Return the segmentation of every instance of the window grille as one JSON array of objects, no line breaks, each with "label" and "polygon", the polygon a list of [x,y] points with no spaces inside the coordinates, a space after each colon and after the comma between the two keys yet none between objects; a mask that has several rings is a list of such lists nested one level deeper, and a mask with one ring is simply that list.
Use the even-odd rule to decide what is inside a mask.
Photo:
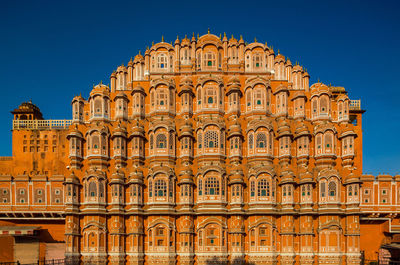
[{"label": "window grille", "polygon": [[165,135],[161,133],[156,136],[156,144],[157,148],[163,149],[166,148],[167,144],[167,140]]},{"label": "window grille", "polygon": [[208,177],[205,182],[205,195],[219,195],[220,190],[219,185],[219,180],[215,177]]},{"label": "window grille", "polygon": [[204,139],[205,143],[205,147],[208,148],[217,148],[218,146],[218,135],[217,131],[207,131],[205,134]]},{"label": "window grille", "polygon": [[157,179],[154,184],[155,188],[155,196],[157,197],[161,197],[166,196],[167,192],[167,186],[166,181],[165,181],[161,179]]}]

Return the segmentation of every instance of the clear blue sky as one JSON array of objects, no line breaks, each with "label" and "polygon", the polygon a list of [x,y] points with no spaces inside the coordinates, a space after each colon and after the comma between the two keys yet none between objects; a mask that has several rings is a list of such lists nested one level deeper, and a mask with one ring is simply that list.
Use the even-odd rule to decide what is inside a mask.
[{"label": "clear blue sky", "polygon": [[91,1],[4,1],[0,2],[0,81],[2,100],[0,107],[0,155],[11,155],[11,124],[12,116],[9,112],[22,102],[30,99],[41,108],[46,119],[71,119],[70,102],[74,95],[81,93],[86,99],[93,84],[102,80],[108,83],[110,73],[121,63],[127,63],[129,59],[154,41],[160,41],[163,34],[166,41],[174,41],[177,35],[205,34],[208,28],[217,35],[224,32],[238,36],[242,34],[245,40],[251,42],[256,37],[259,42],[266,42],[294,62],[298,61],[309,70],[312,84],[319,79],[323,82],[346,87],[351,99],[361,99],[363,108],[367,110],[363,119],[364,139],[364,172],[375,174],[381,173],[400,174],[400,143],[399,139],[400,123],[399,101],[400,95],[399,83],[400,35],[399,1],[202,1]]}]

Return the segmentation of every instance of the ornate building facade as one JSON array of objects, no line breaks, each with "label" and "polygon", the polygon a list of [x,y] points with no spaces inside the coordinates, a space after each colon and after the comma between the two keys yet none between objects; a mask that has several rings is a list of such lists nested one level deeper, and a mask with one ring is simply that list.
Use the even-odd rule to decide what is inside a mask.
[{"label": "ornate building facade", "polygon": [[254,42],[249,44],[240,39],[221,37],[209,33],[200,37],[177,39],[174,44],[162,41],[130,60],[127,66],[121,65],[111,74],[109,86],[101,83],[93,87],[87,99],[77,95],[72,101],[72,120],[62,121],[44,120],[38,108],[31,103],[25,103],[13,112],[13,157],[0,160],[0,223],[12,227],[9,232],[31,223],[57,230],[63,227],[66,260],[88,264],[209,264],[215,263],[292,264],[360,264],[363,257],[376,258],[376,252],[399,241],[400,176],[362,176],[362,112],[360,101],[351,100],[343,87],[328,86],[319,82],[310,86],[308,72],[265,44]]}]

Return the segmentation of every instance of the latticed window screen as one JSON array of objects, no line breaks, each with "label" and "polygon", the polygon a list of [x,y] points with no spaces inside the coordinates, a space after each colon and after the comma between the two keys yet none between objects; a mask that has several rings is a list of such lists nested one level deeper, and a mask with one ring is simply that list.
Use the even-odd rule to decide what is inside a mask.
[{"label": "latticed window screen", "polygon": [[165,180],[159,179],[157,180],[156,180],[154,184],[155,192],[155,196],[160,197],[166,196],[167,192],[167,185]]},{"label": "latticed window screen", "polygon": [[250,134],[249,137],[248,142],[249,140],[248,144],[249,142],[249,149],[253,149],[253,134]]},{"label": "latticed window screen", "polygon": [[206,67],[210,67],[215,66],[216,61],[215,63],[216,57],[215,59],[215,54],[211,52],[209,52],[204,54],[204,59],[205,65]]},{"label": "latticed window screen", "polygon": [[321,197],[325,197],[326,189],[326,183],[325,182],[321,182],[320,185]]},{"label": "latticed window screen", "polygon": [[198,132],[197,139],[198,148],[202,148],[202,133],[200,132]]},{"label": "latticed window screen", "polygon": [[266,146],[266,137],[265,133],[258,133],[256,139],[256,147],[259,148],[265,148]]},{"label": "latticed window screen", "polygon": [[167,140],[165,134],[158,134],[156,137],[156,144],[157,148],[166,148]]},{"label": "latticed window screen", "polygon": [[174,145],[174,137],[173,133],[170,133],[169,136],[169,144],[171,151],[173,149]]},{"label": "latticed window screen", "polygon": [[96,183],[93,181],[89,183],[89,196],[91,197],[95,197],[97,193],[97,190]]},{"label": "latticed window screen", "polygon": [[201,195],[202,195],[203,186],[202,185],[202,179],[199,179],[198,184],[198,194]]},{"label": "latticed window screen", "polygon": [[157,105],[159,106],[163,106],[167,105],[167,94],[166,89],[159,89],[157,92]]},{"label": "latticed window screen", "polygon": [[150,149],[153,149],[154,139],[153,135],[150,135]]},{"label": "latticed window screen", "polygon": [[219,195],[220,189],[219,180],[215,177],[208,177],[205,182],[205,194],[208,195]]},{"label": "latticed window screen", "polygon": [[261,54],[257,53],[255,55],[254,53],[253,60],[253,67],[257,68],[262,67],[262,58]]},{"label": "latticed window screen", "polygon": [[254,91],[254,104],[255,106],[259,106],[262,105],[263,101],[263,93],[262,89],[259,88]]},{"label": "latticed window screen", "polygon": [[254,197],[255,195],[255,182],[256,181],[252,180],[250,185],[251,197]]},{"label": "latticed window screen", "polygon": [[164,54],[160,54],[157,58],[157,67],[160,69],[167,68],[167,56]]},{"label": "latticed window screen", "polygon": [[262,179],[258,181],[258,188],[257,186],[258,192],[258,196],[270,196],[270,185],[267,179]]},{"label": "latticed window screen", "polygon": [[335,196],[336,194],[336,183],[334,181],[330,181],[328,185],[328,188],[329,196]]},{"label": "latticed window screen", "polygon": [[205,147],[208,148],[217,148],[218,146],[218,135],[217,131],[207,131],[205,134],[204,139],[205,143]]}]

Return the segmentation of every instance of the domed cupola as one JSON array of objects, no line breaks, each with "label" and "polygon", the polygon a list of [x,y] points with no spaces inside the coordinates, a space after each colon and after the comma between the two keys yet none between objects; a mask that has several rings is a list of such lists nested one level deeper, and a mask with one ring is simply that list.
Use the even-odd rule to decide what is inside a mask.
[{"label": "domed cupola", "polygon": [[278,122],[278,129],[277,133],[278,138],[285,136],[292,136],[291,129],[290,131],[290,127],[286,119],[283,119]]},{"label": "domed cupola", "polygon": [[193,185],[194,184],[193,177],[193,172],[191,168],[187,165],[186,165],[180,170],[179,175],[179,180],[178,185],[187,184]]},{"label": "domed cupola", "polygon": [[241,126],[237,119],[235,119],[233,123],[228,127],[228,133],[227,137],[228,141],[231,137],[237,136],[241,138],[243,137],[242,132]]},{"label": "domed cupola", "polygon": [[226,93],[227,97],[230,94],[234,92],[238,93],[240,95],[242,94],[240,88],[241,87],[240,80],[235,76],[233,76],[233,77],[229,79],[227,86],[228,88]]},{"label": "domed cupola", "polygon": [[185,137],[185,136],[189,137],[194,138],[193,129],[193,125],[190,121],[186,120],[185,121],[185,122],[181,127],[179,130],[179,138]]},{"label": "domed cupola", "polygon": [[310,133],[306,125],[302,122],[298,122],[297,124],[296,122],[296,127],[294,135],[295,135],[295,139],[296,138],[303,136],[309,136],[310,134]]}]

